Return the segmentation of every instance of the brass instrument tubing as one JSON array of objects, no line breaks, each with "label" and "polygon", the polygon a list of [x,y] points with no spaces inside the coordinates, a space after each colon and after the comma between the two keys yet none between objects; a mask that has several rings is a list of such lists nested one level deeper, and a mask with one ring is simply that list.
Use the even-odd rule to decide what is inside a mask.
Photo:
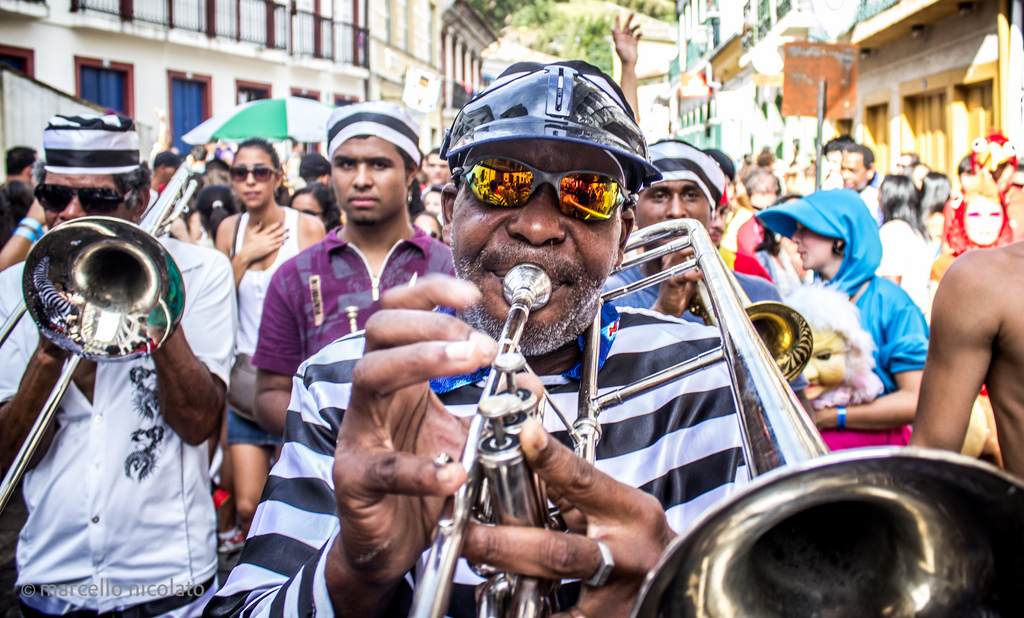
[{"label": "brass instrument tubing", "polygon": [[45,403],[27,437],[18,452],[0,487],[0,513],[5,508],[28,466],[29,461],[41,441],[47,427],[52,421],[59,403],[67,389],[82,359],[80,356],[72,356],[64,364],[60,378]]},{"label": "brass instrument tubing", "polygon": [[723,347],[719,346],[693,358],[663,370],[637,382],[621,387],[596,398],[593,405],[600,411],[623,403],[629,399],[677,379],[691,372],[700,370],[726,360]]},{"label": "brass instrument tubing", "polygon": [[23,316],[27,310],[27,306],[23,301],[8,317],[0,330],[0,347],[7,340],[14,328]]},{"label": "brass instrument tubing", "polygon": [[601,296],[602,303],[613,301],[632,293],[637,290],[655,285],[672,278],[697,267],[698,263],[696,258],[689,258],[683,262],[662,271],[654,275],[649,276],[627,285],[610,291],[605,293]]},{"label": "brass instrument tubing", "polygon": [[625,259],[621,265],[613,270],[611,275],[617,274],[642,264],[691,247],[692,246],[688,237],[683,237],[651,250],[645,251],[638,255]]}]

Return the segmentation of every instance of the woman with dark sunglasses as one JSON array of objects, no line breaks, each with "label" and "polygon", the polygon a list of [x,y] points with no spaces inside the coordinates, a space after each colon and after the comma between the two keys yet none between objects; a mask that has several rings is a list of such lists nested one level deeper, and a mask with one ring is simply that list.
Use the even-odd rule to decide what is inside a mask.
[{"label": "woman with dark sunglasses", "polygon": [[281,443],[280,438],[264,431],[253,421],[255,370],[249,363],[249,358],[255,350],[265,294],[273,274],[281,264],[324,237],[324,227],[318,218],[276,204],[274,196],[283,179],[279,157],[270,143],[260,138],[253,138],[240,143],[230,171],[232,188],[244,212],[227,218],[218,228],[216,247],[231,258],[238,295],[239,325],[236,341],[236,355],[228,397],[227,445],[234,474],[233,494],[241,530],[222,539],[222,549],[229,552],[247,533],[269,471],[272,454]]}]

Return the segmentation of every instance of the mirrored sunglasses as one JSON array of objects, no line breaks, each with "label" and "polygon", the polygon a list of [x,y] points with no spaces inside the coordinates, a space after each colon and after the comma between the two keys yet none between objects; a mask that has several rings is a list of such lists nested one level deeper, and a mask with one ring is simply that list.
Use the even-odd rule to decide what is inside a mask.
[{"label": "mirrored sunglasses", "polygon": [[609,219],[615,211],[626,199],[625,192],[617,180],[603,173],[591,171],[573,171],[557,173],[549,173],[512,159],[488,158],[476,162],[461,172],[473,194],[482,202],[491,206],[517,208],[524,206],[538,186],[546,182],[557,189],[559,200],[559,208],[563,214],[585,221],[603,221]]}]

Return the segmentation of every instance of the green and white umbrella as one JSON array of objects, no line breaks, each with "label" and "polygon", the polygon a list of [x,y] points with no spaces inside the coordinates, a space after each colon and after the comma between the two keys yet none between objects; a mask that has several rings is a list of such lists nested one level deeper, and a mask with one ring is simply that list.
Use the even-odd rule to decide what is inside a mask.
[{"label": "green and white umbrella", "polygon": [[216,115],[198,125],[181,138],[186,143],[196,145],[218,140],[239,141],[253,137],[262,137],[269,140],[281,140],[289,138],[299,142],[320,142],[325,140],[327,135],[327,122],[333,108],[317,101],[298,97],[288,97],[253,101],[239,105],[232,109]]}]

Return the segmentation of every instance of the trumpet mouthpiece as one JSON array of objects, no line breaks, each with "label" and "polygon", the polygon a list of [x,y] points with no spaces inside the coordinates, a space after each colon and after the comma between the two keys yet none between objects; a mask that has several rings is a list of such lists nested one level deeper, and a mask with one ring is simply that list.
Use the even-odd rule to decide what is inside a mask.
[{"label": "trumpet mouthpiece", "polygon": [[551,290],[551,280],[542,268],[534,264],[527,263],[515,266],[505,276],[503,280],[503,289],[505,298],[511,305],[520,302],[528,306],[530,310],[535,310],[544,306],[550,298]]}]

